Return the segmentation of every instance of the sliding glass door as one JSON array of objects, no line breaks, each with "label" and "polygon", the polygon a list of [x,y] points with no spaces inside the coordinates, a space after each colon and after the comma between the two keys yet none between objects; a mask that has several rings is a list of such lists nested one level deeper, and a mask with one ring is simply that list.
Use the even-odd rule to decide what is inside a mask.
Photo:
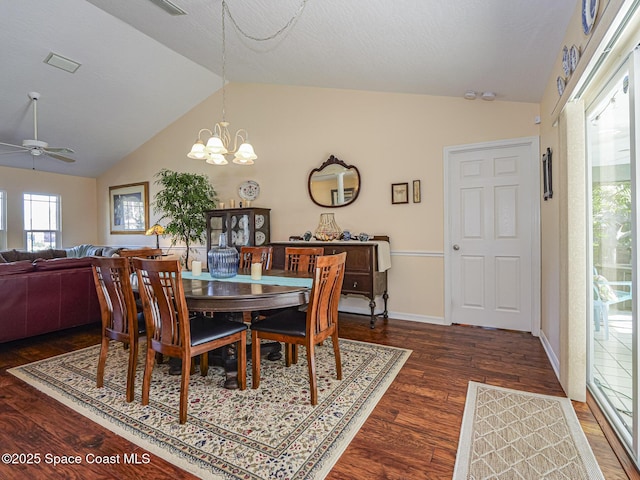
[{"label": "sliding glass door", "polygon": [[589,342],[588,385],[620,437],[637,458],[638,381],[637,376],[637,313],[634,306],[635,286],[635,267],[634,248],[638,227],[633,220],[635,214],[636,188],[632,139],[634,86],[632,81],[633,59],[633,54],[604,85],[600,93],[588,107],[586,114],[586,132],[590,202],[590,263],[588,269],[591,303],[588,336]]}]

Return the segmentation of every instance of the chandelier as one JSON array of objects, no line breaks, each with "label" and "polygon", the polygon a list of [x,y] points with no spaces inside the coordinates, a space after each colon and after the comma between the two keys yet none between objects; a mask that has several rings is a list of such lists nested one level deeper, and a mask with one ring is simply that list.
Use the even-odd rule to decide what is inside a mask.
[{"label": "chandelier", "polygon": [[244,165],[252,165],[257,157],[252,146],[248,140],[248,132],[244,129],[240,129],[235,132],[232,144],[232,136],[228,128],[229,124],[225,119],[226,91],[226,41],[225,16],[228,15],[238,33],[248,39],[256,41],[264,41],[276,38],[292,25],[302,12],[308,0],[303,0],[297,12],[285,25],[272,35],[262,38],[252,36],[245,33],[238,25],[228,8],[226,0],[222,0],[222,120],[214,125],[213,129],[204,128],[199,131],[197,139],[187,156],[193,159],[204,159],[207,163],[215,165],[225,165],[229,163],[225,155],[234,155],[233,163]]}]

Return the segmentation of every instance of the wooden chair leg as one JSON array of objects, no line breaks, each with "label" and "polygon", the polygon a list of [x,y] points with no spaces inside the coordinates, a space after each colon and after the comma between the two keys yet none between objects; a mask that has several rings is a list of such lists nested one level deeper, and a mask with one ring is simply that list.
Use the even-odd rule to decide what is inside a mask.
[{"label": "wooden chair leg", "polygon": [[260,383],[260,341],[258,335],[256,331],[252,331],[252,388],[255,389],[259,387]]},{"label": "wooden chair leg", "polygon": [[126,401],[129,403],[133,401],[134,397],[134,393],[136,370],[137,364],[138,348],[138,344],[137,339],[130,343],[129,353],[128,370],[127,374],[126,395]]},{"label": "wooden chair leg", "polygon": [[239,388],[241,390],[246,390],[246,332],[241,332],[241,336],[240,341],[236,343],[237,349],[236,358],[237,356],[237,376]]},{"label": "wooden chair leg", "polygon": [[103,388],[105,365],[108,351],[109,343],[109,339],[103,336],[102,339],[100,352],[97,370],[96,379],[96,388]]},{"label": "wooden chair leg", "polygon": [[336,365],[336,371],[337,379],[340,380],[342,379],[341,354],[340,353],[339,344],[338,333],[336,329],[332,335],[332,340],[333,346]]},{"label": "wooden chair leg", "polygon": [[301,345],[293,344],[292,347],[292,353],[293,357],[292,360],[293,364],[297,364],[298,362],[298,357],[300,346]]},{"label": "wooden chair leg", "polygon": [[285,363],[286,367],[290,367],[292,362],[293,348],[292,344],[288,343],[284,343],[285,351]]},{"label": "wooden chair leg", "polygon": [[307,359],[308,365],[310,386],[311,402],[312,405],[317,405],[317,383],[315,371],[315,346],[312,344],[306,344],[307,354]]},{"label": "wooden chair leg", "polygon": [[200,355],[200,368],[201,376],[206,376],[208,373],[208,366],[209,368],[208,359],[208,352],[206,352]]},{"label": "wooden chair leg", "polygon": [[151,377],[154,364],[155,356],[155,352],[151,349],[147,349],[147,353],[146,357],[144,375],[143,375],[142,398],[142,405],[148,405],[149,401],[149,396]]},{"label": "wooden chair leg", "polygon": [[188,390],[191,370],[191,366],[192,362],[185,361],[188,359],[183,358],[182,364],[181,385],[180,390],[179,413],[179,423],[182,424],[186,423],[187,412],[188,402]]}]

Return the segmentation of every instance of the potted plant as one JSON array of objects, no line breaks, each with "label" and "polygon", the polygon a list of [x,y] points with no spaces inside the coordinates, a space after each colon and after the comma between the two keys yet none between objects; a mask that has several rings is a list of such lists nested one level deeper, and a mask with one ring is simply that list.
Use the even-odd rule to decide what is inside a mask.
[{"label": "potted plant", "polygon": [[217,200],[217,194],[206,175],[191,173],[183,173],[162,169],[155,176],[159,178],[154,183],[162,188],[154,196],[154,211],[161,214],[159,221],[167,220],[164,234],[171,236],[171,247],[181,241],[186,247],[186,254],[184,258],[184,263],[188,268],[191,245],[201,243],[206,229],[205,211],[215,208]]}]

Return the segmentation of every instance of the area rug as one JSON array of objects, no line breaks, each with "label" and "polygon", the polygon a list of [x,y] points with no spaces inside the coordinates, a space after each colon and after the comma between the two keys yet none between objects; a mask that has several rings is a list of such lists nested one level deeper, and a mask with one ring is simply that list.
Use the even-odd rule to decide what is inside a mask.
[{"label": "area rug", "polygon": [[565,479],[569,480],[588,479],[604,479],[574,411],[571,401],[567,398],[536,394],[470,382],[468,390],[453,478],[457,480],[466,479]]},{"label": "area rug", "polygon": [[410,354],[410,350],[340,339],[343,379],[339,382],[335,377],[335,364],[331,339],[316,348],[316,364],[318,384],[318,406],[310,406],[307,363],[303,347],[297,364],[287,368],[282,361],[261,361],[261,383],[259,389],[252,390],[250,372],[246,391],[223,389],[224,373],[222,367],[210,367],[206,378],[197,373],[191,376],[187,424],[178,424],[180,376],[168,376],[168,364],[156,366],[152,379],[149,406],[142,406],[140,400],[145,344],[142,338],[136,383],[136,398],[131,404],[125,402],[127,352],[118,344],[112,343],[106,365],[103,389],[96,388],[95,379],[99,345],[8,370],[14,375],[85,416],[185,470],[205,479],[320,479],[325,477],[366,419],[395,377]]}]

